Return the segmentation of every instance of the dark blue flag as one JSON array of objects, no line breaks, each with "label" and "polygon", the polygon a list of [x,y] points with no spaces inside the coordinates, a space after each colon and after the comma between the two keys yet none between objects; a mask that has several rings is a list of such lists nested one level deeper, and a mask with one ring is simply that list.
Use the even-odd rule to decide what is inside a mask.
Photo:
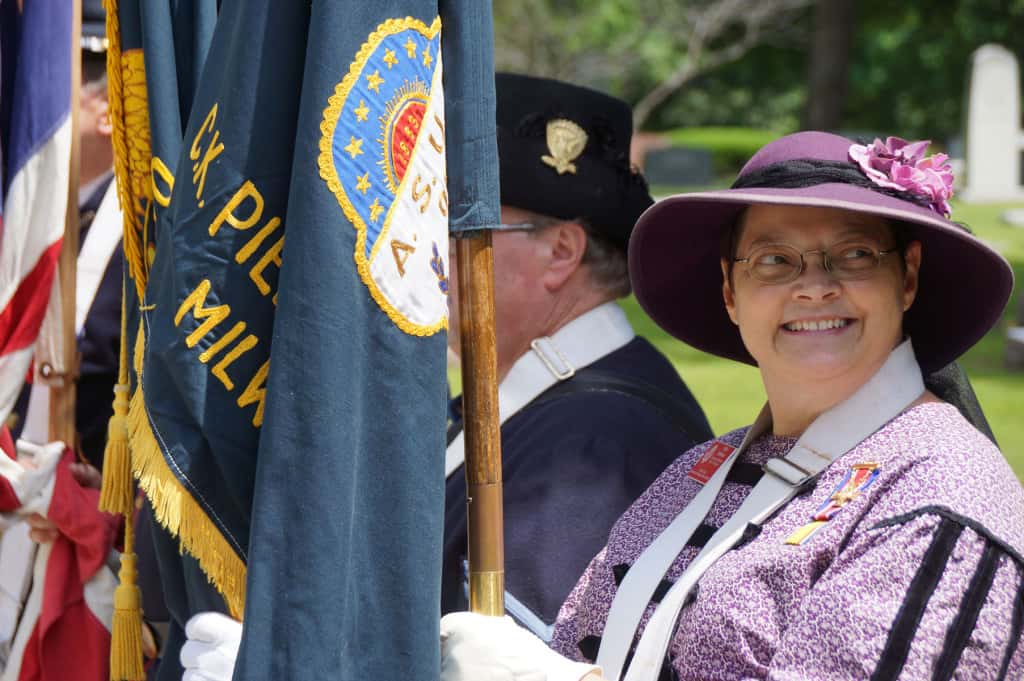
[{"label": "dark blue flag", "polygon": [[[190,104],[178,157],[169,163],[170,201],[156,212],[155,249],[140,307],[144,332],[134,354],[141,368],[133,415],[133,467],[164,529],[158,548],[172,625],[160,679],[179,678],[176,656],[185,619],[199,610],[218,609],[244,618],[245,631],[235,679],[431,679],[439,673],[438,623],[442,516],[449,229],[474,230],[498,223],[490,8],[473,0],[306,3],[236,0],[223,2]],[[149,111],[183,112],[180,88],[175,102],[159,103],[150,88]]]}]

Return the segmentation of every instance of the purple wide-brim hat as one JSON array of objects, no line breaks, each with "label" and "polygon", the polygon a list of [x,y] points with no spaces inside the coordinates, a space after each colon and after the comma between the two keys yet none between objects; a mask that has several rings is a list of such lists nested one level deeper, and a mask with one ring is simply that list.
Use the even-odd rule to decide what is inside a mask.
[{"label": "purple wide-brim hat", "polygon": [[[634,229],[628,250],[631,280],[638,301],[655,322],[673,336],[704,352],[756,365],[743,343],[739,331],[727,315],[722,296],[721,242],[725,228],[730,228],[748,205],[767,204],[840,208],[897,220],[910,228],[909,238],[923,244],[917,297],[904,317],[904,330],[913,340],[918,361],[926,373],[941,368],[963,354],[998,321],[1013,288],[1013,271],[1005,259],[982,241],[927,207],[854,185],[835,182],[800,188],[760,188],[732,189],[676,195],[657,202],[642,214]],[[803,132],[783,137],[763,147],[741,170],[740,176],[773,163],[802,159],[851,163],[848,153],[853,140],[823,132]]]}]

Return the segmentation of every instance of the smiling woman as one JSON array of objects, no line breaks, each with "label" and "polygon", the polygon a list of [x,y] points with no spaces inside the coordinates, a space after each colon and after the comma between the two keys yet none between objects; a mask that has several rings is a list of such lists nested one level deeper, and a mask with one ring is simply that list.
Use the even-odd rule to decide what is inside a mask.
[{"label": "smiling woman", "polygon": [[444,680],[453,681],[488,665],[546,671],[548,678],[575,681],[585,676],[630,681],[729,679],[1020,678],[1024,673],[1024,556],[1024,492],[999,451],[956,408],[926,388],[923,375],[947,366],[980,338],[998,318],[1012,289],[1012,273],[1004,259],[948,218],[952,178],[943,156],[925,157],[926,145],[892,138],[864,146],[835,135],[807,132],[781,138],[756,153],[730,190],[680,195],[661,201],[640,217],[629,247],[630,269],[637,300],[666,331],[703,351],[758,366],[769,401],[753,424],[696,447],[676,460],[624,515],[561,609],[551,646],[564,658],[537,647],[510,624],[485,624],[469,615],[442,620]]},{"label": "smiling woman", "polygon": [[[887,219],[843,209],[781,205],[752,205],[740,218],[737,250],[748,257],[723,260],[725,310],[738,327],[745,346],[758,364],[773,413],[774,430],[778,434],[800,434],[818,414],[849,396],[879,369],[903,336],[902,322],[916,295],[921,257],[920,241],[911,242],[895,258],[895,240]],[[738,277],[731,269],[738,263]]]}]

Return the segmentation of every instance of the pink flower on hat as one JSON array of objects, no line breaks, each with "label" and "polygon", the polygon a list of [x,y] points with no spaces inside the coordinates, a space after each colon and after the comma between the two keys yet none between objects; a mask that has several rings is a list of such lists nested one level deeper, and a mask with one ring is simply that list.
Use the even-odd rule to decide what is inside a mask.
[{"label": "pink flower on hat", "polygon": [[923,197],[929,201],[932,209],[946,217],[952,213],[948,200],[953,196],[953,174],[946,154],[938,154],[928,157],[923,156],[931,141],[908,142],[898,137],[888,137],[884,143],[879,138],[869,145],[850,145],[849,156],[876,185],[906,192]]}]

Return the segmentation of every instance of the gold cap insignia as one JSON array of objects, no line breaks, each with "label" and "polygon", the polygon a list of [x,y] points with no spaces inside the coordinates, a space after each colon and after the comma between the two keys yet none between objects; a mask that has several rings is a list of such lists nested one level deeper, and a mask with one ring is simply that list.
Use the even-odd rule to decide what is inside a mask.
[{"label": "gold cap insignia", "polygon": [[578,124],[566,119],[552,119],[547,123],[546,132],[546,140],[550,155],[544,155],[540,158],[544,163],[555,169],[560,175],[567,172],[575,174],[577,170],[576,166],[573,162],[584,150],[588,137],[586,133]]}]

